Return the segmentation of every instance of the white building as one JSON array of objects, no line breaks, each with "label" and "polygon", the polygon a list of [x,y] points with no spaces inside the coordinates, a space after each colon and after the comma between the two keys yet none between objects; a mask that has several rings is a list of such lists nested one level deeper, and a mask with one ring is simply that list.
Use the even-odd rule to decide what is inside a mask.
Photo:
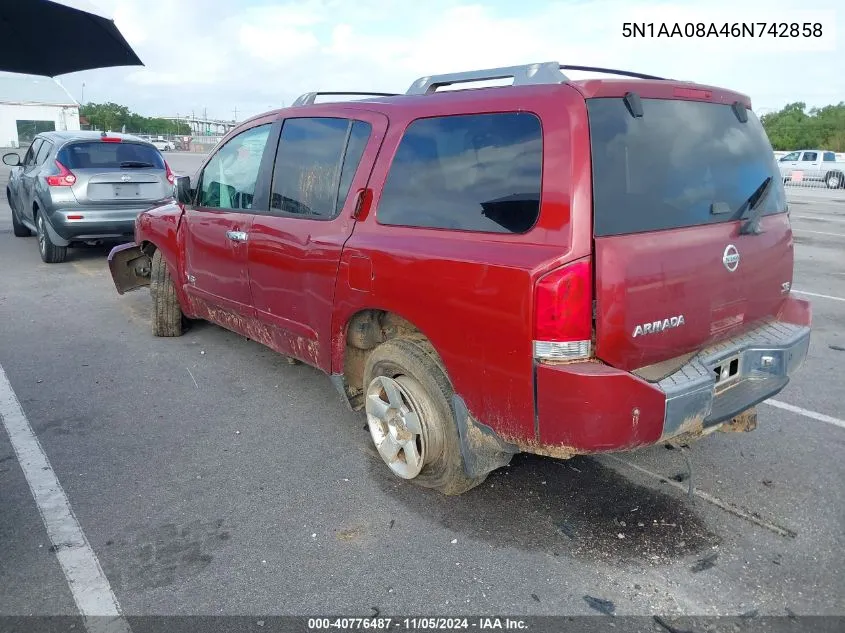
[{"label": "white building", "polygon": [[6,73],[0,73],[0,147],[25,147],[30,143],[35,134],[45,131],[80,130],[79,113],[79,104],[62,85],[52,78]]}]

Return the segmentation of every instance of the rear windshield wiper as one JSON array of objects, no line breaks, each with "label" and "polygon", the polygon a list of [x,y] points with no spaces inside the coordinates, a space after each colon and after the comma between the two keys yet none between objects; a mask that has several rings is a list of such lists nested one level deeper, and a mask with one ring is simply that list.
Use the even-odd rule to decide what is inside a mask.
[{"label": "rear windshield wiper", "polygon": [[156,166],[152,163],[140,161],[125,161],[120,163],[120,168],[151,168]]},{"label": "rear windshield wiper", "polygon": [[[772,176],[768,176],[754,191],[740,207],[738,210],[740,213],[738,219],[745,219],[739,230],[739,235],[756,235],[761,233],[759,226],[759,220],[761,216],[763,208],[762,203],[771,190],[773,180]],[[747,217],[743,217],[748,213]]]}]

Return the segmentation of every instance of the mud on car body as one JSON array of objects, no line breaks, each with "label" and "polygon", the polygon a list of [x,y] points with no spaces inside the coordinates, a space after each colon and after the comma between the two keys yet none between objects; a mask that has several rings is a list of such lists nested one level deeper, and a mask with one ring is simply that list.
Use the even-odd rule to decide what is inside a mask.
[{"label": "mud on car body", "polygon": [[[783,186],[769,142],[745,95],[718,88],[627,73],[623,78],[570,81],[557,62],[428,77],[415,81],[406,95],[378,95],[351,102],[315,104],[317,92],[302,96],[294,106],[253,118],[232,131],[209,156],[194,181],[178,179],[178,200],[139,215],[134,243],[114,249],[108,259],[118,292],[150,285],[154,335],[180,336],[187,319],[207,319],[326,372],[351,408],[364,411],[377,452],[396,475],[449,494],[465,492],[521,451],[559,457],[624,450],[703,436],[715,430],[749,430],[756,425],[756,404],[781,391],[807,355],[811,318],[809,304],[792,296],[793,244]],[[442,86],[505,76],[514,77],[513,86],[443,91]]]}]

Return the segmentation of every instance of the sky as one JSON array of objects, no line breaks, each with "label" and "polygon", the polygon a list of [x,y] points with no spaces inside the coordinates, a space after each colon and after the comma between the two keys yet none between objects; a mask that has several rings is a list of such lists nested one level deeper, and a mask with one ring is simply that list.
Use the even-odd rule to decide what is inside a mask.
[{"label": "sky", "polygon": [[[545,61],[631,70],[729,88],[750,95],[755,112],[764,113],[800,100],[814,107],[845,101],[845,4],[840,0],[742,0],[676,0],[670,3],[659,0],[301,0],[63,0],[82,6],[92,6],[113,19],[146,66],[103,69],[65,75],[58,79],[76,99],[84,101],[121,103],[146,116],[206,115],[213,118],[237,120],[289,104],[301,93],[318,90],[364,90],[404,92],[417,77],[432,74]],[[656,32],[662,23],[753,23],[772,22],[821,23],[823,36],[800,38],[624,38],[624,22],[653,23]]]}]

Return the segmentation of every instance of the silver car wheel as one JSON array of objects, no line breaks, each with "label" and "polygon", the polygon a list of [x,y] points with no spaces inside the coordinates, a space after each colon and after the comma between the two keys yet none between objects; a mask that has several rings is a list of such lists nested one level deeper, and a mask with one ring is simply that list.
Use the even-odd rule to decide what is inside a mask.
[{"label": "silver car wheel", "polygon": [[384,376],[378,376],[371,381],[366,393],[365,408],[370,433],[378,453],[394,474],[404,479],[412,479],[417,476],[425,465],[427,454],[437,454],[436,446],[440,441],[436,425],[427,423],[425,412],[429,409],[415,401],[410,380],[402,376],[395,379]]},{"label": "silver car wheel", "polygon": [[41,253],[44,254],[46,249],[46,229],[42,214],[38,212],[36,226],[37,224],[37,237]]},{"label": "silver car wheel", "polygon": [[835,174],[832,175],[827,178],[827,184],[828,188],[834,189],[838,188],[841,184],[840,176]]}]

